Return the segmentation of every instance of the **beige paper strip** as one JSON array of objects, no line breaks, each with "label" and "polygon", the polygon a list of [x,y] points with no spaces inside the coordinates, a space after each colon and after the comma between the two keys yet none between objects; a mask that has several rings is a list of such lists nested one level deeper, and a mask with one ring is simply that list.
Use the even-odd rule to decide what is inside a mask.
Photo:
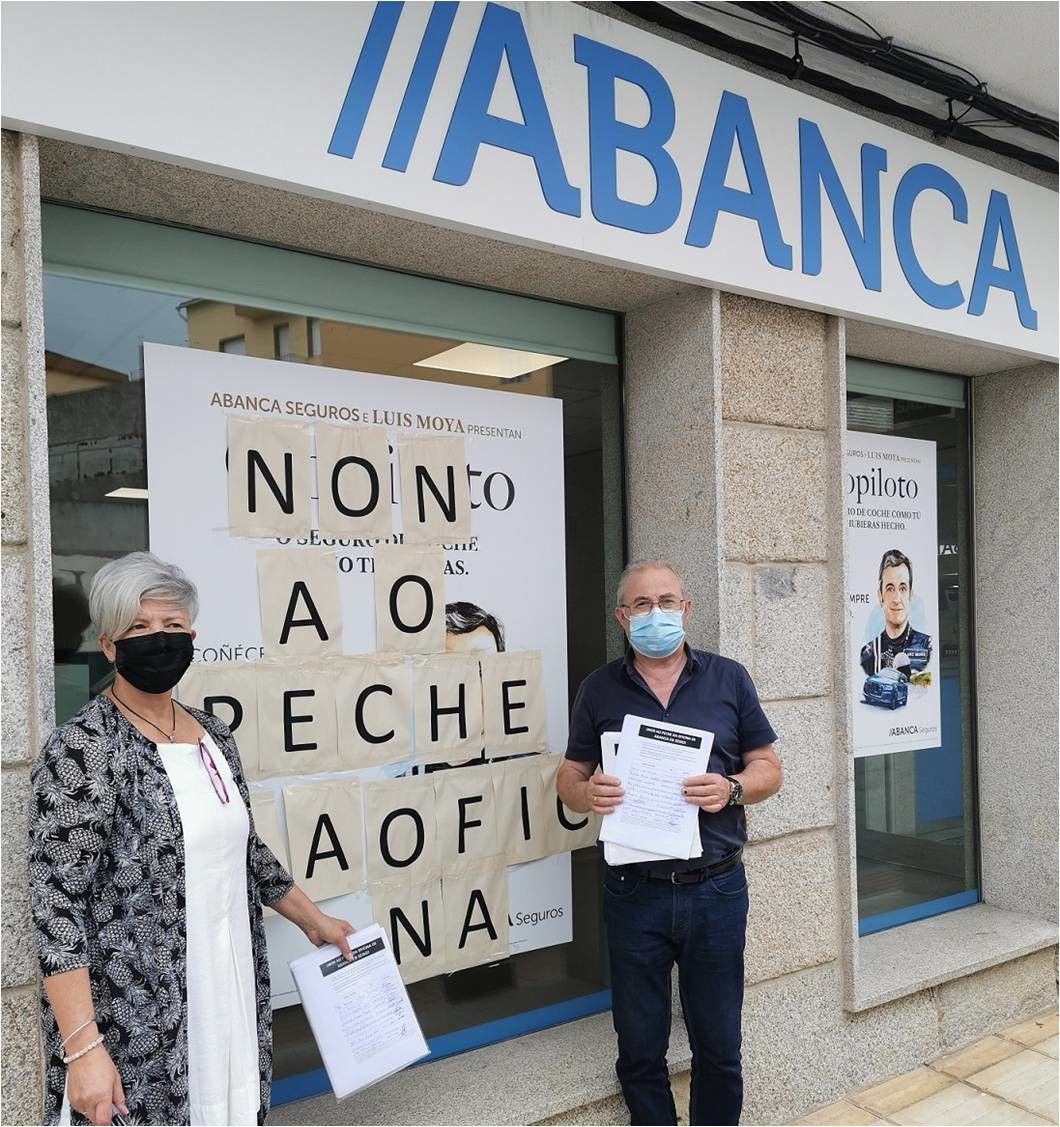
[{"label": "beige paper strip", "polygon": [[540,653],[536,651],[510,651],[499,653],[482,653],[480,657],[482,681],[485,744],[488,757],[519,751],[543,752],[547,749],[545,700]]},{"label": "beige paper strip", "polygon": [[509,865],[536,860],[548,855],[551,842],[548,831],[552,815],[551,795],[546,795],[539,758],[535,756],[524,760],[513,760],[492,766],[498,834],[502,854]]},{"label": "beige paper strip", "polygon": [[266,656],[273,657],[338,655],[342,653],[342,613],[335,551],[328,549],[258,549],[257,558],[260,611],[263,642]]},{"label": "beige paper strip", "polygon": [[[251,814],[253,818],[255,832],[258,836],[285,868],[290,869],[288,853],[280,826],[279,813],[275,793],[270,790],[250,790]],[[263,904],[262,909],[265,916],[278,914],[270,907]]]},{"label": "beige paper strip", "polygon": [[548,755],[541,757],[540,766],[544,796],[546,831],[549,855],[595,845],[599,832],[600,815],[591,814],[574,813],[560,801],[556,792],[555,779],[559,767],[563,762],[563,756]]},{"label": "beige paper strip", "polygon": [[417,656],[412,659],[412,687],[414,714],[414,754],[417,762],[453,762],[480,757],[482,749],[482,708],[481,685],[477,655],[463,653],[453,653],[427,657]]},{"label": "beige paper strip", "polygon": [[386,429],[380,426],[351,426],[341,427],[318,423],[315,427],[316,463],[318,490],[318,523],[321,536],[371,538],[392,536],[393,524],[390,478],[390,461]]},{"label": "beige paper strip", "polygon": [[275,793],[270,790],[256,790],[250,790],[250,802],[255,831],[258,836],[284,866],[290,870],[290,860],[281,827]]},{"label": "beige paper strip", "polygon": [[435,772],[426,777],[434,780],[439,853],[443,869],[464,861],[477,861],[503,852],[502,843],[498,837],[493,777],[494,771],[490,766],[474,766]]},{"label": "beige paper strip", "polygon": [[437,876],[440,872],[437,844],[436,809],[433,780],[428,776],[415,776],[399,779],[371,781],[364,783],[367,871],[369,881],[403,879],[422,880]]},{"label": "beige paper strip", "polygon": [[344,769],[354,769],[400,762],[410,758],[412,727],[411,694],[408,665],[403,655],[375,654],[345,658],[335,663],[339,757]]},{"label": "beige paper strip", "polygon": [[468,540],[471,535],[471,514],[466,445],[463,436],[409,436],[398,438],[402,525],[406,544],[449,543]]},{"label": "beige paper strip", "polygon": [[228,420],[228,468],[229,532],[232,536],[258,538],[309,536],[311,524],[312,478],[309,433],[304,426],[261,419],[230,416]]},{"label": "beige paper strip", "polygon": [[376,648],[380,651],[413,654],[444,653],[445,639],[444,552],[439,546],[379,544],[374,549],[374,577],[376,620]]},{"label": "beige paper strip", "polygon": [[373,918],[386,932],[403,981],[408,984],[439,975],[446,970],[445,920],[441,880],[436,878],[429,881],[381,881],[370,884]]},{"label": "beige paper strip", "polygon": [[288,835],[291,849],[292,875],[298,885],[314,902],[356,891],[365,887],[363,825],[359,784],[354,781],[334,781],[324,783],[284,787],[284,802]]},{"label": "beige paper strip", "polygon": [[245,777],[250,781],[259,778],[258,722],[257,709],[257,667],[244,662],[218,663],[195,662],[185,673],[179,685],[178,697],[183,704],[211,713],[227,725],[235,738]]},{"label": "beige paper strip", "polygon": [[484,863],[443,874],[443,896],[446,924],[447,973],[508,957],[508,885],[506,868],[500,865]]},{"label": "beige paper strip", "polygon": [[262,778],[277,778],[340,770],[336,736],[336,719],[334,675],[317,663],[258,663],[258,701],[259,771]]}]

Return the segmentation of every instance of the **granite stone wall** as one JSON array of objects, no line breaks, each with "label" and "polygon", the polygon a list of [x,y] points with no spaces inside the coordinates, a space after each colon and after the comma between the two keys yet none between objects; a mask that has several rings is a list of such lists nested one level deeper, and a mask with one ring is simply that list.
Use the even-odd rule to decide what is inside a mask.
[{"label": "granite stone wall", "polygon": [[2,577],[2,772],[0,776],[2,850],[2,1076],[0,1080],[0,1122],[7,1124],[40,1123],[42,1086],[35,942],[29,915],[26,873],[26,835],[30,764],[53,721],[50,559],[38,165],[35,139],[4,132],[2,136],[2,230],[3,246],[2,297],[2,385],[3,459],[0,477],[0,573]]},{"label": "granite stone wall", "polygon": [[[705,587],[718,574],[717,618],[700,623],[692,638],[746,664],[777,732],[786,779],[781,793],[749,813],[747,866],[752,895],[747,948],[747,998],[744,1021],[747,1123],[785,1123],[857,1087],[885,1079],[999,1027],[1015,1009],[1026,1017],[1051,1005],[1054,957],[1046,927],[984,906],[967,911],[961,940],[952,936],[953,915],[858,942],[854,873],[853,765],[848,748],[848,686],[832,654],[846,651],[842,468],[845,416],[844,325],[832,317],[735,295],[703,293],[653,303],[626,316],[626,394],[631,554],[671,557],[690,574],[693,597],[714,609]],[[1045,514],[1055,513],[1055,388],[1055,369],[1016,384],[1019,402],[1039,413],[1033,450],[1022,461],[1042,455],[1044,485],[1013,509],[1035,525],[1034,546],[1021,553],[1015,597],[1041,587],[1056,559]],[[999,496],[1016,497],[1024,462],[1011,459],[995,488]],[[987,449],[1006,450],[1012,438],[980,409],[976,424],[990,427]],[[576,1123],[614,1121],[610,1098],[576,1112]],[[1055,738],[1026,757],[1029,771],[1055,751]],[[894,973],[918,963],[917,943],[922,943],[923,975]],[[992,950],[979,930],[1007,933]],[[675,994],[674,1045],[681,1044],[680,1013]],[[684,1068],[683,1055],[671,1053],[671,1068]],[[1010,628],[1022,618],[1009,607]],[[1052,432],[1052,461],[1043,453]]]},{"label": "granite stone wall", "polygon": [[[831,658],[843,649],[842,431],[844,415],[844,324],[824,315],[572,260],[548,254],[142,160],[54,141],[41,143],[46,196],[421,272],[625,312],[625,407],[630,549],[632,556],[668,555],[684,570],[696,606],[691,640],[741,660],[752,673],[780,739],[786,778],[782,793],[750,814],[749,877],[752,887],[745,1035],[748,1123],[784,1123],[858,1086],[881,1080],[1053,1004],[1056,962],[1041,929],[982,969],[935,967],[920,987],[865,986],[868,950],[880,966],[910,961],[914,932],[906,927],[858,945],[853,900],[853,772],[847,746],[847,692]],[[40,1070],[34,957],[24,893],[25,813],[29,764],[52,722],[49,536],[37,156],[36,141],[5,134],[3,138],[3,723],[3,1123],[39,1123]],[[1028,603],[1044,610],[1042,631],[1056,621],[1056,586],[1041,569],[1055,554],[1056,369],[1041,369],[977,380],[975,413],[980,556],[1004,579],[992,601],[978,590],[981,670],[995,670],[1011,705],[1028,700],[1011,665],[1020,652],[1011,628],[1026,621]],[[276,1109],[275,1123],[378,1122],[613,1123],[618,1112],[609,1015],[599,1015],[415,1070],[370,1090],[353,1106],[327,1096]],[[1000,802],[983,839],[985,889],[999,906],[983,925],[994,935],[1016,911],[1045,911],[1055,904],[1055,876],[1019,865],[1010,844],[1024,814]],[[984,800],[1005,795],[1006,721],[983,725]],[[1055,706],[1042,738],[1021,749],[1021,785],[1055,777]],[[1021,870],[1041,886],[1030,898],[1004,904],[1005,883]],[[688,1067],[688,1047],[677,1017],[670,1060],[673,1069]],[[977,952],[983,945],[972,926],[962,941],[943,928],[929,933]],[[1027,474],[1036,465],[1053,488],[1026,493]],[[1055,797],[1034,806],[1037,819],[1055,818]],[[983,613],[997,634],[984,642]]]},{"label": "granite stone wall", "polygon": [[1058,846],[1055,785],[1058,765],[1058,733],[1055,689],[1058,679],[1056,636],[1058,612],[1058,366],[1045,364],[974,380],[976,601],[981,805],[991,816],[980,819],[984,897],[992,904],[1055,921],[1058,913],[1056,859]]}]

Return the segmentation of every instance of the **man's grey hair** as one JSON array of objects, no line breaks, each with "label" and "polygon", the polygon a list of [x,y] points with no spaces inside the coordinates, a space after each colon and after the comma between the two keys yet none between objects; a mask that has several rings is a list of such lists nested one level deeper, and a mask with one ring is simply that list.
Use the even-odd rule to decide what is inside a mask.
[{"label": "man's grey hair", "polygon": [[137,618],[141,601],[146,598],[175,604],[187,612],[193,623],[198,613],[198,597],[196,588],[180,568],[165,562],[148,552],[134,552],[107,563],[94,576],[90,589],[89,608],[92,620],[100,634],[113,641],[126,632]]},{"label": "man's grey hair", "polygon": [[669,570],[675,575],[680,585],[682,597],[685,593],[684,579],[677,567],[668,561],[659,559],[645,559],[630,562],[624,569],[619,579],[616,594],[616,606],[623,606],[623,599],[626,586],[630,578],[635,574],[646,569],[657,568]]}]

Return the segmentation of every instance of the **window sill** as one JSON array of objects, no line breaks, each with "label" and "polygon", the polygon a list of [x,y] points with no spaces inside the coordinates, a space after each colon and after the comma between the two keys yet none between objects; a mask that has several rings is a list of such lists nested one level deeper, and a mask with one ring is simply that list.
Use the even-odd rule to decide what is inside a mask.
[{"label": "window sill", "polygon": [[[564,1115],[574,1109],[617,1094],[618,1086],[614,1068],[615,1042],[610,1011],[414,1067],[339,1102],[331,1093],[285,1104],[270,1111],[269,1127],[298,1124],[331,1125],[355,1123],[462,1124],[525,1124]],[[687,1067],[691,1059],[680,1016],[675,1021],[668,1059],[671,1073]]]},{"label": "window sill", "polygon": [[859,1012],[1057,944],[1057,926],[1035,917],[979,904],[863,937],[857,941],[854,989],[846,1009]]}]

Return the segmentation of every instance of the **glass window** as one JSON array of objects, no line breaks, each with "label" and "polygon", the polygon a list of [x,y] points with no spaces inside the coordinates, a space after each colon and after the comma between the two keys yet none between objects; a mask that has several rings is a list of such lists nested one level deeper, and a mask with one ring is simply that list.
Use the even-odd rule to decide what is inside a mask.
[{"label": "glass window", "polygon": [[294,359],[291,354],[290,339],[290,328],[288,324],[284,323],[275,326],[273,334],[274,338],[274,349],[273,354],[276,359],[283,360]]},{"label": "glass window", "polygon": [[867,934],[978,901],[977,828],[973,710],[974,694],[971,612],[971,545],[968,413],[964,406],[857,392],[848,393],[847,420],[848,429],[930,440],[936,444],[937,472],[940,649],[942,744],[937,748],[858,758],[855,763],[855,785],[859,932]]},{"label": "glass window", "polygon": [[[88,617],[87,594],[93,575],[105,561],[149,545],[142,344],[152,342],[320,364],[330,367],[562,399],[565,486],[569,681],[572,692],[587,673],[613,654],[605,613],[623,551],[618,370],[615,364],[575,358],[551,362],[514,379],[420,367],[415,363],[462,342],[433,335],[308,314],[304,308],[268,309],[249,301],[218,299],[206,284],[198,295],[187,286],[144,288],[66,275],[56,264],[46,265],[45,306],[54,599],[57,720],[64,721],[107,683],[108,667],[95,642]],[[573,942],[513,956],[505,961],[415,983],[409,990],[436,1057],[608,1008],[610,1004],[602,935],[598,852],[588,848],[572,855]],[[327,1089],[319,1057],[299,1006],[277,1010],[274,1031],[276,1102]],[[482,291],[466,289],[468,309],[477,301]],[[292,273],[307,257],[290,253]],[[400,308],[394,317],[407,325],[409,310]],[[162,277],[165,262],[152,263]]]}]

